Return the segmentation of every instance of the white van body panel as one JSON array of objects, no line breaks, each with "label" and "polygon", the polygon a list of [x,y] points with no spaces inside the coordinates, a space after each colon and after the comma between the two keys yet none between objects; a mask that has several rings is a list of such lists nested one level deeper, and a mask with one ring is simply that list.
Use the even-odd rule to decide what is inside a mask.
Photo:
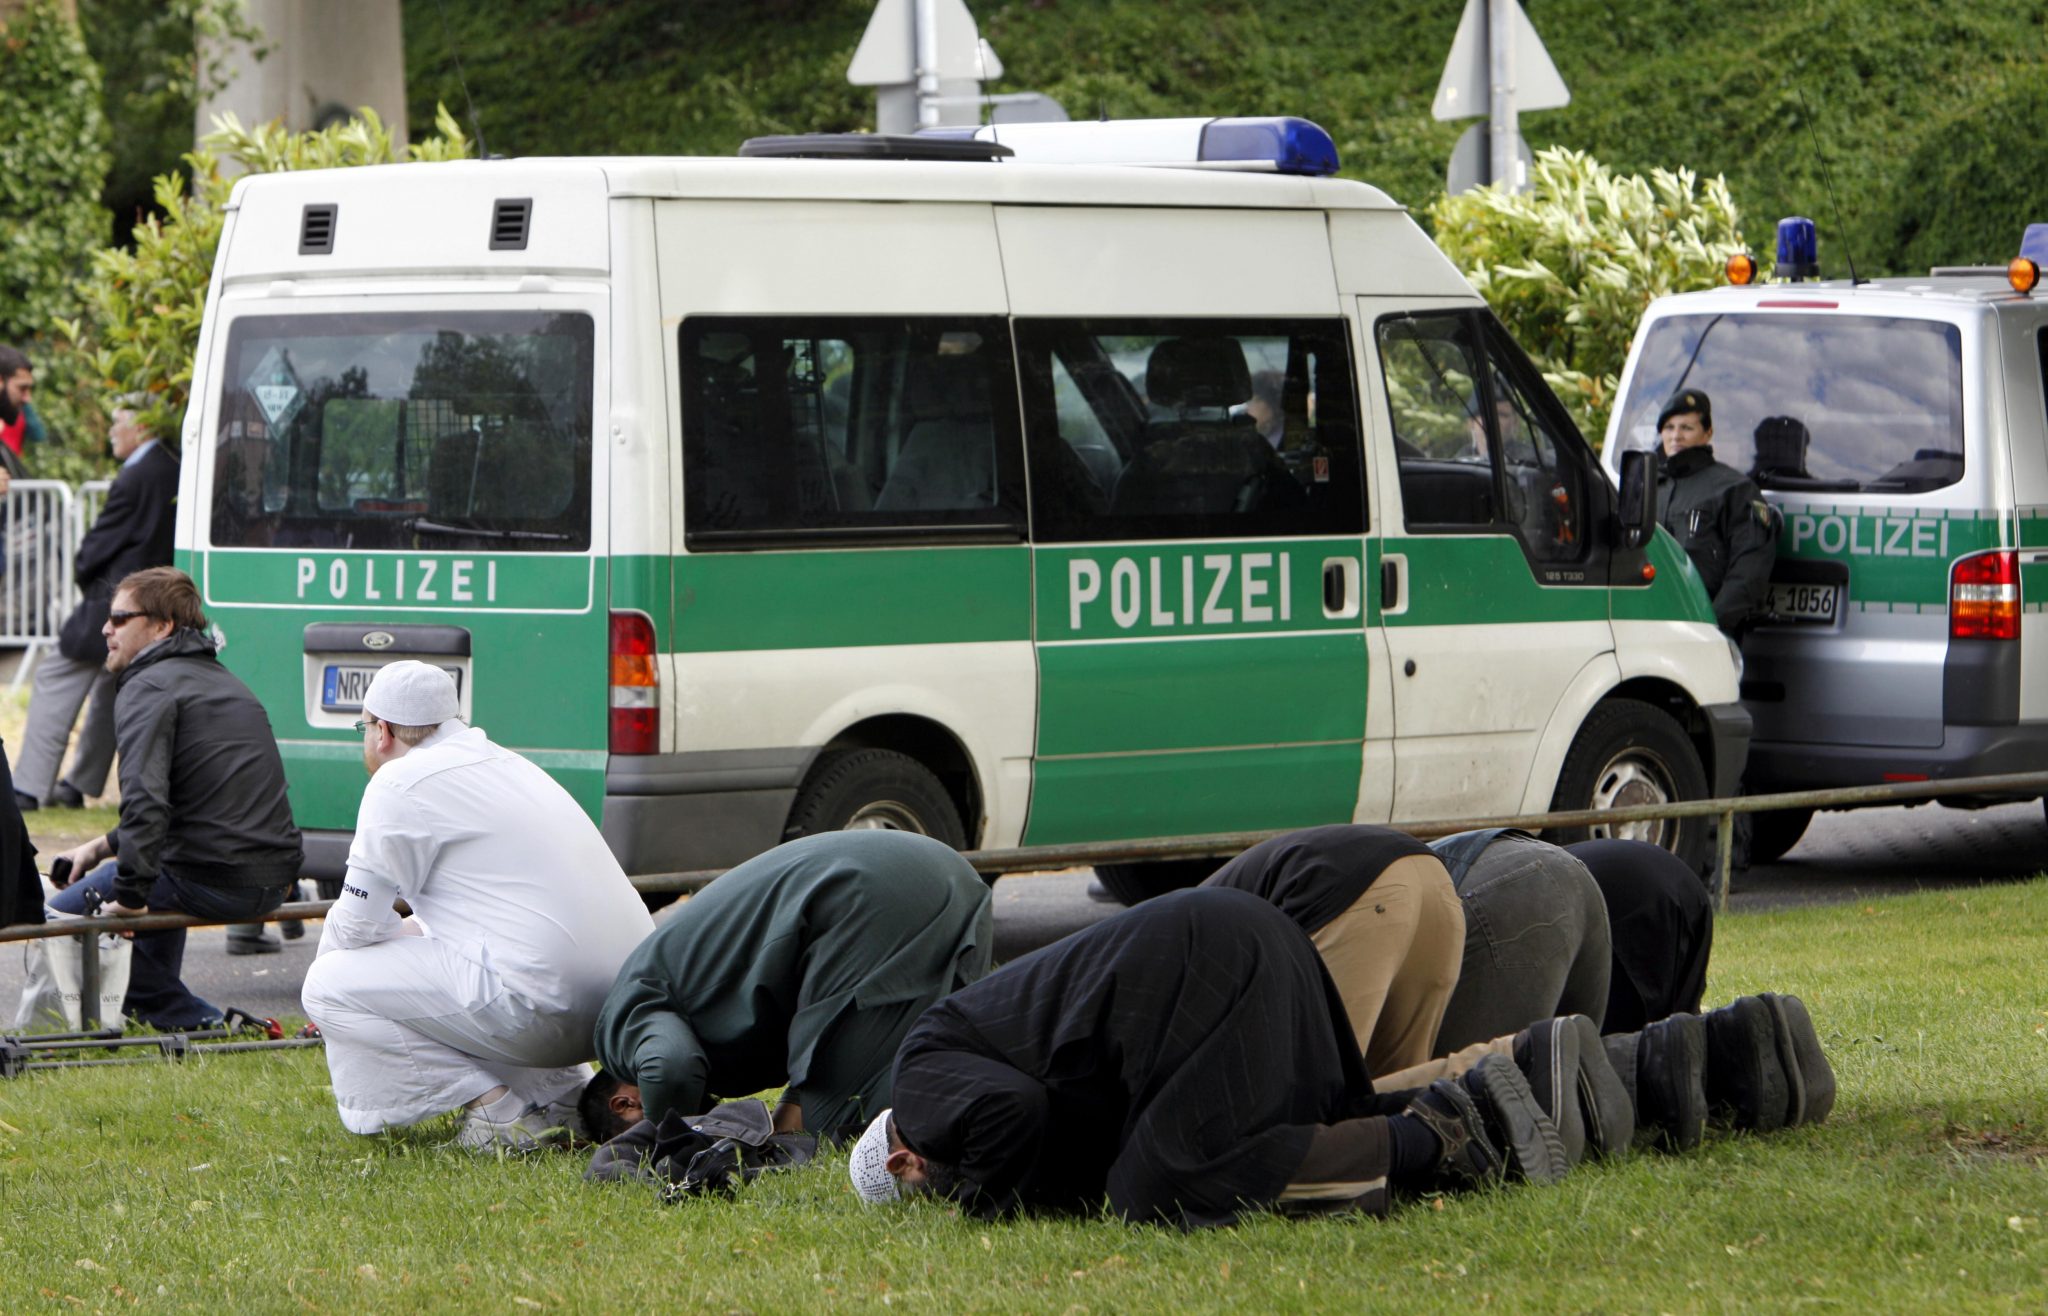
[{"label": "white van body panel", "polygon": [[[996,210],[1012,313],[1019,315],[1214,315],[1224,310],[1238,316],[1333,315],[1339,311],[1322,214],[1315,212],[1223,213],[1195,208],[1162,213],[1130,209],[1004,206]],[[1219,231],[1239,253],[1235,261],[1216,260]]]}]

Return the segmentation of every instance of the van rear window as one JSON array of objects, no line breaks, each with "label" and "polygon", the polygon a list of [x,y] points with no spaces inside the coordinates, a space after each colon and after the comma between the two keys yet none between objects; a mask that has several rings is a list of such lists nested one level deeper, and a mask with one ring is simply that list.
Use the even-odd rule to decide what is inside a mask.
[{"label": "van rear window", "polygon": [[1960,330],[1948,323],[1911,318],[1798,314],[1723,314],[1667,317],[1648,327],[1617,432],[1626,447],[1655,448],[1657,417],[1664,401],[1683,386],[1703,390],[1712,400],[1713,448],[1718,460],[1747,473],[1764,489],[1847,492],[1923,492],[1956,483],[1964,472]]},{"label": "van rear window", "polygon": [[571,551],[590,546],[593,355],[593,320],[582,313],[408,313],[239,317],[230,328],[215,449],[212,542],[215,546],[488,551]]}]

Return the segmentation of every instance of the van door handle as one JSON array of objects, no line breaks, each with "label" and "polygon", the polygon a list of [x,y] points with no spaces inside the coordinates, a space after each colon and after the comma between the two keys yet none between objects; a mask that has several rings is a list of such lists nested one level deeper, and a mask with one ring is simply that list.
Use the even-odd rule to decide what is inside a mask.
[{"label": "van door handle", "polygon": [[1380,606],[1382,611],[1398,610],[1400,602],[1400,579],[1399,564],[1394,560],[1383,559],[1380,565],[1380,585],[1381,597]]},{"label": "van door handle", "polygon": [[1323,610],[1326,619],[1356,618],[1360,612],[1360,565],[1357,559],[1345,556],[1325,559],[1322,572]]}]

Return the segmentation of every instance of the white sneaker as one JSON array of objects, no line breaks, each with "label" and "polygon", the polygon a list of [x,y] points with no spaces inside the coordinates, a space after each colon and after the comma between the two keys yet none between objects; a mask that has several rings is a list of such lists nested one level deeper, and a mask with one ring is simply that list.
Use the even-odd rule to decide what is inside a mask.
[{"label": "white sneaker", "polygon": [[467,1110],[461,1129],[454,1140],[454,1145],[477,1153],[503,1150],[522,1153],[535,1151],[559,1143],[559,1135],[553,1132],[553,1125],[540,1108],[533,1107],[509,1122],[490,1119],[480,1107]]},{"label": "white sneaker", "polygon": [[586,1143],[591,1140],[580,1114],[576,1098],[581,1092],[580,1088],[568,1098],[550,1102],[538,1108],[540,1117],[548,1128],[565,1130],[570,1140],[576,1143]]}]

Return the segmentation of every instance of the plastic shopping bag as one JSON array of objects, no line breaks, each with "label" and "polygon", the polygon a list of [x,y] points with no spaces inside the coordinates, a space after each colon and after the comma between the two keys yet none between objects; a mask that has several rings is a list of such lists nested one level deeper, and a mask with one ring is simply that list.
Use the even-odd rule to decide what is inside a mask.
[{"label": "plastic shopping bag", "polygon": [[[82,1026],[81,1002],[83,977],[80,941],[75,937],[49,937],[25,943],[25,981],[12,1032],[79,1030]],[[98,1017],[102,1025],[119,1025],[129,979],[133,944],[129,938],[105,932],[96,938],[100,972]],[[48,917],[52,923],[71,917],[52,911]]]}]

